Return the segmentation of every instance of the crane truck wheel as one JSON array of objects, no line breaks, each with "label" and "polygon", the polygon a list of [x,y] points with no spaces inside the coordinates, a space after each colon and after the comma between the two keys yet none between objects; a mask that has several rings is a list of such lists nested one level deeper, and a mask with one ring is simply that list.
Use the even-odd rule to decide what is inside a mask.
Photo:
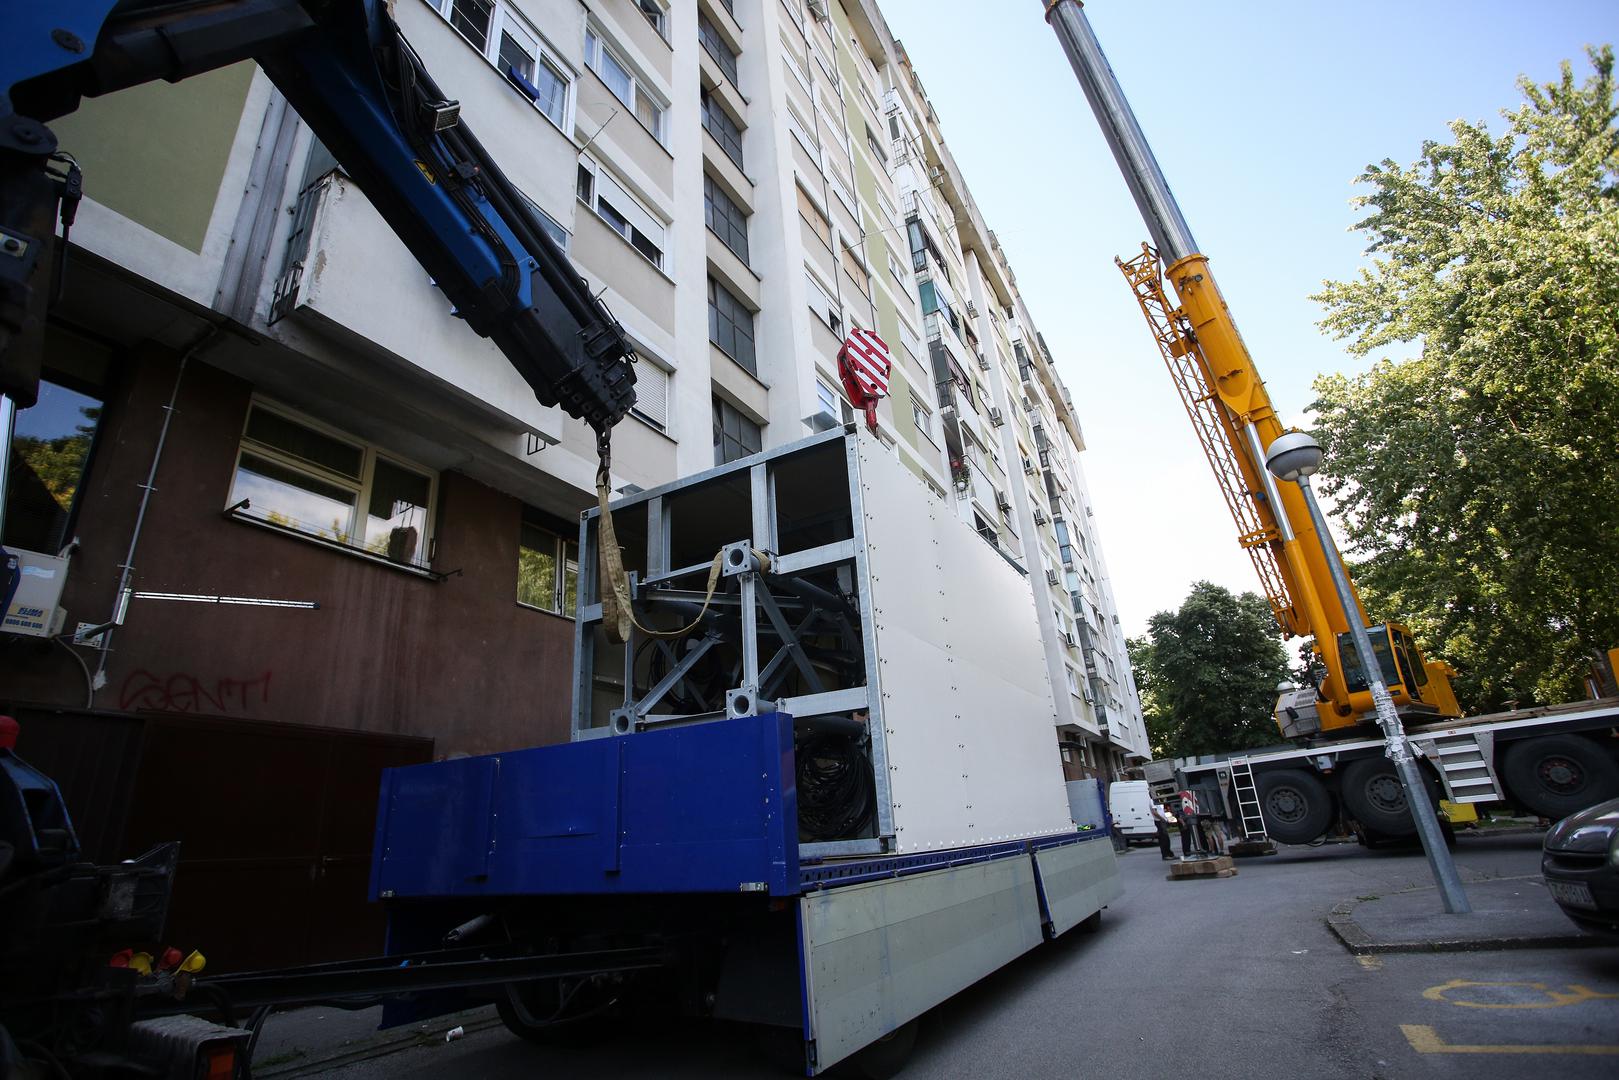
[{"label": "crane truck wheel", "polygon": [[[1347,811],[1368,830],[1389,839],[1401,839],[1416,834],[1416,825],[1393,762],[1379,756],[1358,759],[1347,764],[1340,773],[1340,789]],[[1439,795],[1434,777],[1419,768],[1431,801],[1437,802]]]},{"label": "crane truck wheel", "polygon": [[1576,735],[1545,735],[1513,743],[1503,752],[1501,774],[1510,792],[1522,805],[1540,815],[1555,820],[1619,795],[1619,766],[1595,743]]},{"label": "crane truck wheel", "polygon": [[1256,780],[1266,829],[1273,841],[1289,844],[1306,844],[1323,834],[1330,825],[1332,814],[1332,803],[1326,788],[1318,778],[1305,770],[1279,769],[1261,773]]}]

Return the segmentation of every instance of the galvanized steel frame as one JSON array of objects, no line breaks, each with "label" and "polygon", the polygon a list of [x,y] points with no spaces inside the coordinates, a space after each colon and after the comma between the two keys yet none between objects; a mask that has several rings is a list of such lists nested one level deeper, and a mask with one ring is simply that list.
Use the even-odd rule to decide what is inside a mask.
[{"label": "galvanized steel frame", "polygon": [[[738,594],[714,597],[714,603],[741,606],[743,666],[740,685],[729,693],[726,711],[661,719],[651,711],[695,661],[689,654],[638,699],[634,693],[634,658],[644,636],[633,629],[623,648],[625,683],[624,704],[607,727],[591,727],[597,627],[602,619],[602,605],[586,601],[598,593],[599,570],[591,542],[599,507],[581,514],[571,728],[573,741],[630,734],[647,727],[696,722],[732,715],[731,700],[741,692],[751,697],[741,716],[780,710],[796,716],[866,710],[877,815],[876,838],[800,845],[806,858],[875,854],[886,850],[894,829],[862,491],[857,428],[846,425],[655,488],[618,498],[610,507],[621,519],[639,511],[646,515],[647,575],[631,575],[631,593],[707,573],[709,562],[678,568],[669,566],[672,547],[670,496],[728,476],[747,473],[751,536],[732,541],[770,555],[769,577],[795,576],[841,564],[851,565],[860,611],[859,645],[866,673],[866,686],[832,689],[776,700],[760,697],[783,667],[804,664],[796,628],[761,584],[762,571],[750,570],[727,575],[740,578]],[[783,460],[842,440],[853,536],[806,550],[779,555],[780,523],[774,468]],[[763,609],[765,626],[782,639],[782,649],[761,668],[759,611]],[[682,598],[679,592],[662,590],[669,598]],[[700,592],[685,598],[701,600]]]}]

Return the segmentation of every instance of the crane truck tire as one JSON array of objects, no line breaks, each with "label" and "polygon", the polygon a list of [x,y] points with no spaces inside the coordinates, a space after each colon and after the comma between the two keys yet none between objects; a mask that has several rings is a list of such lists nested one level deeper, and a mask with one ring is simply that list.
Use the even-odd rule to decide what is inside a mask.
[{"label": "crane truck tire", "polygon": [[1307,771],[1294,769],[1279,769],[1259,773],[1257,784],[1266,832],[1275,841],[1288,844],[1306,844],[1322,835],[1330,825],[1332,817],[1332,802],[1325,786],[1317,777]]},{"label": "crane truck tire", "polygon": [[1526,808],[1554,821],[1600,802],[1619,796],[1619,765],[1594,742],[1576,735],[1552,734],[1511,743],[1502,754],[1501,774],[1511,794]]},{"label": "crane truck tire", "polygon": [[[1416,834],[1416,825],[1394,765],[1386,757],[1377,756],[1358,759],[1347,764],[1340,772],[1340,791],[1348,813],[1370,832],[1392,839],[1402,839]],[[1436,805],[1440,794],[1435,776],[1418,767],[1431,801]]]}]

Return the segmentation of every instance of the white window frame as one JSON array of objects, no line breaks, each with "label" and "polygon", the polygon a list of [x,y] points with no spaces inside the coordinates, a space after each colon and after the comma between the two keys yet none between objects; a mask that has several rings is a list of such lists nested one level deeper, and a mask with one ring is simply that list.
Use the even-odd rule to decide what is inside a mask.
[{"label": "white window frame", "polygon": [[[589,199],[580,198],[594,215],[661,272],[666,272],[671,246],[671,224],[666,222],[637,197],[609,170],[604,169],[598,161],[588,155],[580,154],[577,165],[592,175]],[[648,241],[659,250],[659,257],[655,260],[634,244],[631,235],[627,235],[617,224],[602,213],[599,206],[604,180],[617,190],[607,193],[614,196],[613,202],[625,202],[626,206],[621,210],[615,206],[630,228],[640,230]],[[631,217],[631,212],[645,218],[642,222]],[[647,230],[647,226],[656,229],[656,234]],[[624,195],[622,200],[616,199],[619,194]]]},{"label": "white window frame", "polygon": [[[805,278],[809,293],[807,297],[809,308],[814,315],[836,335],[841,338],[845,332],[846,321],[841,306],[836,298],[834,290],[829,290],[822,285],[806,265]],[[825,302],[819,308],[816,303],[817,299]],[[839,325],[833,325],[834,318]]]},{"label": "white window frame", "polygon": [[562,80],[563,86],[560,117],[554,117],[543,109],[538,101],[530,101],[537,112],[565,134],[572,124],[572,110],[577,73],[550,44],[534,25],[514,10],[508,0],[492,0],[488,40],[481,49],[454,26],[451,15],[455,0],[424,0],[470,46],[477,50],[504,78],[508,78],[498,62],[501,36],[509,24],[515,29],[514,38],[519,34],[536,44],[535,64],[547,66]]},{"label": "white window frame", "polygon": [[831,382],[818,376],[816,380],[818,405],[837,422],[848,423],[853,421],[853,409],[841,391]]},{"label": "white window frame", "polygon": [[529,207],[541,220],[541,225],[566,255],[571,245],[571,234],[565,226],[535,201],[520,190],[518,193]]},{"label": "white window frame", "polygon": [[[334,548],[403,568],[425,572],[431,563],[436,536],[436,518],[439,472],[386,450],[292,408],[254,394],[244,416],[233,461],[228,509],[239,505],[241,498],[236,489],[244,451],[312,479],[356,494],[352,516],[345,534],[333,537],[293,525],[283,525],[249,511],[242,517]],[[428,478],[428,496],[423,511],[423,526],[417,556],[407,562],[398,562],[367,548],[363,537],[353,538],[363,526],[375,478],[378,460]],[[360,475],[358,479],[301,459],[275,446],[251,439],[246,430],[255,409],[310,429],[333,440],[355,448],[361,452]]]},{"label": "white window frame", "polygon": [[[554,541],[552,555],[555,565],[554,599],[556,607],[548,607],[518,598],[514,580],[514,601],[517,606],[529,610],[543,612],[573,621],[577,615],[569,615],[566,609],[569,598],[568,579],[571,572],[575,580],[576,591],[579,566],[576,537],[571,537],[543,523],[520,519],[519,532],[519,553],[526,546],[522,541],[522,526],[529,525],[543,532]],[[575,544],[575,556],[571,563],[567,556],[569,543]],[[521,566],[521,554],[519,554],[519,571]]]},{"label": "white window frame", "polygon": [[914,391],[912,397],[913,420],[916,424],[917,429],[930,444],[938,449],[938,444],[933,432],[933,413],[922,400],[915,396]]},{"label": "white window frame", "polygon": [[887,251],[888,267],[891,276],[905,294],[909,297],[914,295],[911,288],[909,275],[890,247]]},{"label": "white window frame", "polygon": [[[632,415],[661,433],[670,434],[674,369],[643,351],[638,350],[636,367],[637,381],[637,402],[631,409]],[[652,383],[657,383],[662,392],[661,420],[657,410],[644,407],[646,399],[642,392]],[[643,377],[650,372],[656,372],[649,381]]]},{"label": "white window frame", "polygon": [[[659,144],[667,147],[670,103],[664,96],[647,85],[646,78],[637,65],[630,61],[622,48],[610,40],[604,29],[592,19],[586,25],[584,52],[585,63],[624,106],[638,123],[642,124]],[[604,52],[629,78],[631,100],[626,101],[618,95],[602,70],[602,56]],[[644,97],[655,112],[654,122],[649,126],[638,114]]]},{"label": "white window frame", "polygon": [[[662,38],[667,42],[669,37],[668,32],[669,10],[668,5],[661,0],[635,0],[636,7],[640,14],[645,18],[658,34]],[[648,4],[659,9],[656,18],[653,13],[647,10]]]}]

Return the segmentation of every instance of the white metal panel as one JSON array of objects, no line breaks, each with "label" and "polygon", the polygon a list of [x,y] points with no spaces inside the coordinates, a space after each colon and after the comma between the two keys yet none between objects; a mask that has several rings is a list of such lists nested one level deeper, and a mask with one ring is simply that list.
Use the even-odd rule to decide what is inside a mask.
[{"label": "white metal panel", "polygon": [[802,900],[811,1034],[815,1041],[817,1072],[912,1019],[1039,944],[1043,936],[1032,862],[1026,854],[998,860],[810,894]]},{"label": "white metal panel", "polygon": [[1041,885],[1052,921],[1054,934],[1061,934],[1123,895],[1123,887],[1118,873],[1116,857],[1110,842],[1099,838],[1059,847],[1047,848],[1035,852]]},{"label": "white metal panel", "polygon": [[932,493],[891,454],[859,434],[859,477],[890,784],[898,851],[918,852],[1057,833],[1072,829],[1054,726],[1055,714],[1032,593],[1026,579]]}]

